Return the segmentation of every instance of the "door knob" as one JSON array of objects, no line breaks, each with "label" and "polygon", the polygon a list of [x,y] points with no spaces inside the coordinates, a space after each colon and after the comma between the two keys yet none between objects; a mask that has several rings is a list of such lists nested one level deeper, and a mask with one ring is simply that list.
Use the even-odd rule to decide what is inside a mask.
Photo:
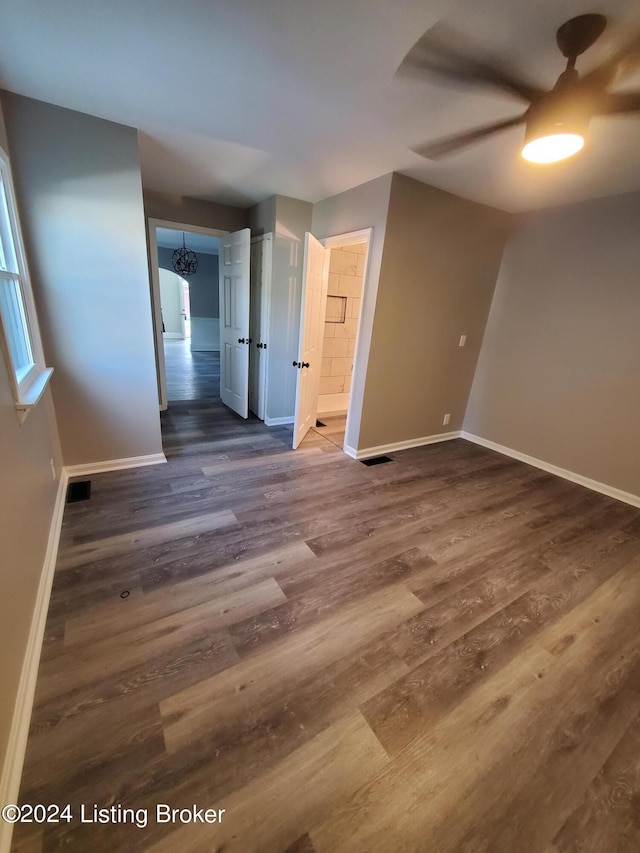
[{"label": "door knob", "polygon": [[293,361],[293,366],[296,367],[300,368],[302,367],[302,363],[295,361]]},{"label": "door knob", "polygon": [[244,344],[245,343],[249,343],[249,339],[242,338],[238,338],[238,343]]},{"label": "door knob", "polygon": [[301,365],[302,368],[309,368],[309,363],[307,362],[303,362]]}]

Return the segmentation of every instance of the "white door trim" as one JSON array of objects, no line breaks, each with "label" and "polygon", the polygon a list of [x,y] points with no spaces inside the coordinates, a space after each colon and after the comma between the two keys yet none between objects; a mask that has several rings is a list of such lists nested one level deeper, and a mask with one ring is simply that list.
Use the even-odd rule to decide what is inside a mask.
[{"label": "white door trim", "polygon": [[220,237],[228,235],[227,231],[154,218],[149,217],[147,221],[147,232],[148,258],[150,271],[151,303],[158,389],[159,405],[160,411],[167,410],[166,368],[162,343],[163,339],[160,294],[158,256],[158,249],[156,233],[156,228],[160,227],[178,231],[205,234],[209,236]]},{"label": "white door trim", "polygon": [[332,236],[319,240],[327,248],[335,248],[343,246],[347,246],[359,243],[366,243],[370,244],[373,228],[371,227],[365,229]]}]

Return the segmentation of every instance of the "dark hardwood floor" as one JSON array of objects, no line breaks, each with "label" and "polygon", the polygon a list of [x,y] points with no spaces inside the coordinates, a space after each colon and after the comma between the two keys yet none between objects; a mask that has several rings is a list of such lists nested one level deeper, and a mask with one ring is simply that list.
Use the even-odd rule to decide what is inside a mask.
[{"label": "dark hardwood floor", "polygon": [[[640,511],[461,440],[395,453],[393,462],[370,468],[350,459],[316,430],[293,453],[290,427],[268,428],[255,419],[243,422],[215,400],[176,403],[162,416],[167,465],[93,476],[91,500],[67,506],[24,769],[21,802],[72,804],[72,823],[16,826],[13,851],[199,851],[275,853],[383,852],[604,853],[640,851]],[[79,823],[79,805],[149,809],[148,825]],[[158,824],[155,804],[225,810],[220,824]]]},{"label": "dark hardwood floor", "polygon": [[189,339],[164,339],[163,344],[168,401],[213,400],[219,398],[219,373],[220,357],[219,352],[191,352]]}]

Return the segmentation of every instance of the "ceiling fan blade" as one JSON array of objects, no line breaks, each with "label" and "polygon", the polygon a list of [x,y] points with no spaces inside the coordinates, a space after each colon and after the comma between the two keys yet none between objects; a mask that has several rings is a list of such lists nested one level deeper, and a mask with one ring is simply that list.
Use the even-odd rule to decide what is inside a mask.
[{"label": "ceiling fan blade", "polygon": [[612,115],[636,112],[640,112],[640,92],[622,92],[618,93],[606,93],[598,103],[594,114],[605,115]]},{"label": "ceiling fan blade", "polygon": [[525,115],[479,127],[469,131],[435,140],[412,149],[416,153],[428,159],[436,160],[483,139],[495,133],[525,122]]},{"label": "ceiling fan blade", "polygon": [[470,58],[461,50],[453,45],[459,40],[452,31],[439,24],[426,32],[410,50],[399,67],[396,74],[416,76],[420,72],[439,75],[455,82],[472,85],[482,85],[505,91],[530,103],[545,94],[545,90],[530,84],[499,64]]},{"label": "ceiling fan blade", "polygon": [[636,33],[623,47],[602,63],[591,71],[582,76],[582,83],[588,86],[605,87],[617,77],[623,77],[634,72],[640,60],[640,33]]}]

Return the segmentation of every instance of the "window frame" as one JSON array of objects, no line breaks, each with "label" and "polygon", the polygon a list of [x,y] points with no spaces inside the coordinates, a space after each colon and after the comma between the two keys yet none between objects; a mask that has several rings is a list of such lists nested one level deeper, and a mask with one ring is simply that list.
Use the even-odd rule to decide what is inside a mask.
[{"label": "window frame", "polygon": [[[46,367],[29,272],[24,247],[10,160],[3,148],[0,146],[0,176],[4,190],[8,217],[7,224],[16,259],[17,273],[7,270],[0,270],[0,277],[15,281],[21,298],[22,306],[22,324],[25,338],[31,353],[31,363],[20,369],[16,368],[9,343],[9,338],[2,310],[0,310],[0,342],[11,384],[18,418],[22,424],[29,412],[40,400],[53,372],[52,368]],[[0,211],[2,218],[4,213]]]}]

